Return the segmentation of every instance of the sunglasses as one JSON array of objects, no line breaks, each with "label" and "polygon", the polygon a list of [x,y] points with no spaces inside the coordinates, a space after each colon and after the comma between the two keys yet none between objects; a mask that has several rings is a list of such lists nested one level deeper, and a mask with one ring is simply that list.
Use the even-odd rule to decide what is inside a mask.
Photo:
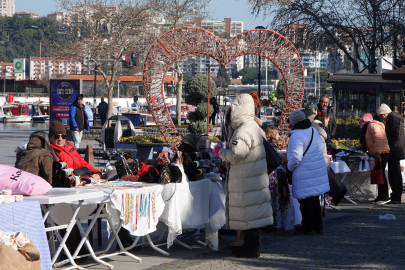
[{"label": "sunglasses", "polygon": [[57,135],[54,134],[55,139],[60,139],[58,138],[66,139],[67,137],[67,135],[65,134],[55,134]]}]

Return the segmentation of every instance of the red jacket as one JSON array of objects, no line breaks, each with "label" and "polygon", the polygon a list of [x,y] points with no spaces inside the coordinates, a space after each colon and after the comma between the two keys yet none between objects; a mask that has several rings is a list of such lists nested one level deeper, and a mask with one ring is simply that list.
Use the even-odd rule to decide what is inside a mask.
[{"label": "red jacket", "polygon": [[75,170],[79,167],[87,167],[92,173],[93,174],[99,173],[101,176],[102,172],[98,170],[89,165],[85,160],[83,160],[79,153],[78,153],[73,145],[66,141],[66,145],[64,147],[56,145],[57,144],[52,143],[50,144],[54,151],[58,159],[58,161],[62,161],[66,163],[67,163],[68,168],[73,168],[71,169]]}]

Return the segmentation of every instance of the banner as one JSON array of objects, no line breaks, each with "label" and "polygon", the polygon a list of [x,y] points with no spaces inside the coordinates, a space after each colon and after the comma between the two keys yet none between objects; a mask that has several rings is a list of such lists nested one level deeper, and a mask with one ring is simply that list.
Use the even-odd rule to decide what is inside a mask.
[{"label": "banner", "polygon": [[75,100],[78,95],[81,94],[82,88],[82,79],[50,79],[50,123],[56,120],[62,122],[62,124],[68,127],[70,126],[69,119],[69,108]]}]

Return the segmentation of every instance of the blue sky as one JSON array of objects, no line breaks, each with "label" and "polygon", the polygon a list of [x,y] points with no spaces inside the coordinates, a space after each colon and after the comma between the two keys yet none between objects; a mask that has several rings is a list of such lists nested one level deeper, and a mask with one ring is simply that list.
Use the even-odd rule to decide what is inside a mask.
[{"label": "blue sky", "polygon": [[[213,19],[223,20],[223,18],[232,18],[233,20],[240,21],[238,20],[244,21],[244,29],[252,29],[259,25],[267,26],[270,19],[263,20],[263,18],[256,19],[252,17],[249,7],[246,0],[211,0],[210,9]],[[50,13],[56,11],[53,0],[15,0],[16,12],[23,11],[32,12],[40,15],[41,16],[45,16]]]}]

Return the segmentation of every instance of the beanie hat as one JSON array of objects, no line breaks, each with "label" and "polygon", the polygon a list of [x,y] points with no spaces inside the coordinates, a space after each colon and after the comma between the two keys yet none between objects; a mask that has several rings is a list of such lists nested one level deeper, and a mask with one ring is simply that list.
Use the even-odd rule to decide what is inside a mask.
[{"label": "beanie hat", "polygon": [[49,126],[49,136],[56,134],[66,134],[66,130],[64,126],[61,122],[57,121],[53,121]]},{"label": "beanie hat", "polygon": [[84,97],[83,94],[79,94],[76,98],[76,100],[84,99],[82,98]]},{"label": "beanie hat", "polygon": [[300,110],[296,110],[291,113],[289,119],[289,123],[293,126],[298,123],[302,121],[306,120],[305,114],[301,111]]},{"label": "beanie hat", "polygon": [[392,112],[392,111],[389,106],[383,103],[378,109],[377,112],[378,115],[384,114],[388,114]]},{"label": "beanie hat", "polygon": [[361,122],[367,123],[373,121],[373,116],[369,113],[365,114],[361,117],[360,123]]},{"label": "beanie hat", "polygon": [[183,137],[182,142],[186,143],[190,145],[195,149],[197,148],[197,144],[198,144],[200,140],[200,136],[193,134],[188,134]]}]

